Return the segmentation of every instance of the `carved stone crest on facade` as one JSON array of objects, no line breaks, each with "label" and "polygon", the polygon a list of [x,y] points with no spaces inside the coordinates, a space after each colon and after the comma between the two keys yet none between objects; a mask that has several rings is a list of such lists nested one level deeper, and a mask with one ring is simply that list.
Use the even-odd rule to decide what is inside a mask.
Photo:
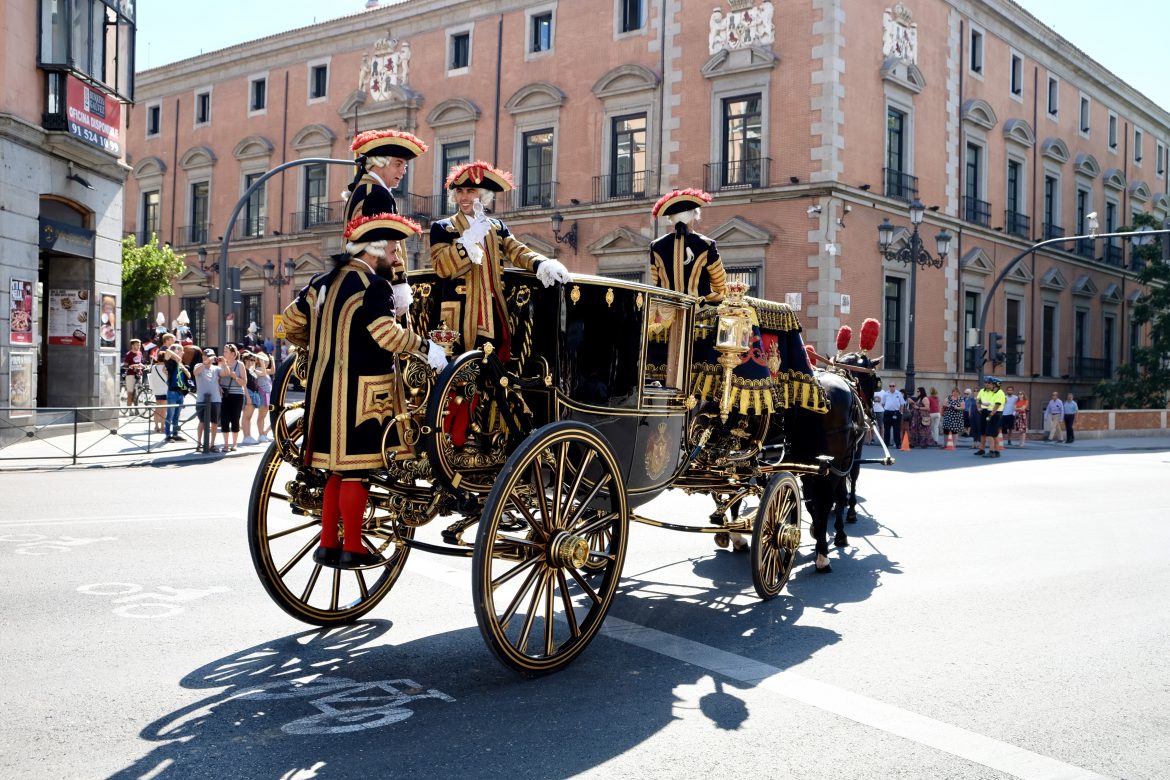
[{"label": "carved stone crest on facade", "polygon": [[391,87],[396,85],[403,86],[408,83],[411,52],[409,41],[387,38],[375,42],[372,53],[363,53],[358,87],[373,101],[387,100],[391,94]]},{"label": "carved stone crest on facade", "polygon": [[712,56],[722,50],[736,50],[758,45],[772,45],[775,40],[773,17],[774,10],[772,0],[764,0],[753,6],[752,0],[729,0],[732,10],[725,15],[720,7],[713,8],[709,25],[709,52]]},{"label": "carved stone crest on facade", "polygon": [[917,52],[917,24],[911,21],[911,11],[899,2],[893,9],[886,9],[883,14],[883,58],[893,58],[916,64]]}]

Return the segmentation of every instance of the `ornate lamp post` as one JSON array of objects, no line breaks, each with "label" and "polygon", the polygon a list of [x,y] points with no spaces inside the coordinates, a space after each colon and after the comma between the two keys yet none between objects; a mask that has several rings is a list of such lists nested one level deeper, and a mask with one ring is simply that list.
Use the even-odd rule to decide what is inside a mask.
[{"label": "ornate lamp post", "polygon": [[577,223],[575,220],[567,232],[563,236],[560,232],[564,222],[564,217],[558,210],[551,215],[550,219],[555,241],[558,243],[567,243],[576,255],[577,252]]},{"label": "ornate lamp post", "polygon": [[[276,288],[276,309],[278,313],[283,311],[282,288],[287,284],[292,283],[296,268],[296,262],[290,257],[283,264],[284,274],[277,274],[275,264],[269,259],[263,266],[264,276],[268,284]],[[281,343],[282,339],[278,339],[275,349],[275,354],[278,360],[281,353]]]},{"label": "ornate lamp post", "polygon": [[908,263],[910,267],[909,313],[904,393],[908,399],[914,392],[915,382],[914,352],[915,346],[916,286],[916,273],[918,267],[942,268],[949,253],[952,236],[944,228],[936,236],[937,256],[932,256],[923,245],[919,233],[919,227],[923,220],[925,208],[917,198],[910,204],[909,213],[912,230],[908,244],[897,249],[892,248],[898,227],[885,218],[879,228],[879,246],[882,257],[886,260]]}]

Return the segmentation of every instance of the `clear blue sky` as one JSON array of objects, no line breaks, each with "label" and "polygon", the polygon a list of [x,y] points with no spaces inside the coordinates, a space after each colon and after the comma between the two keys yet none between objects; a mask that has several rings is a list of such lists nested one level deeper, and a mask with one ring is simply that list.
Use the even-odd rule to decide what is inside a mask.
[{"label": "clear blue sky", "polygon": [[[254,0],[246,13],[240,13],[238,0],[202,0],[196,3],[161,0],[138,4],[138,67],[144,70],[239,43],[362,11],[366,4],[361,0],[325,3],[320,0]],[[1166,66],[1170,37],[1170,0],[1113,0],[1105,5],[1087,0],[1016,0],[1026,10],[1166,110],[1170,112],[1170,69]]]}]

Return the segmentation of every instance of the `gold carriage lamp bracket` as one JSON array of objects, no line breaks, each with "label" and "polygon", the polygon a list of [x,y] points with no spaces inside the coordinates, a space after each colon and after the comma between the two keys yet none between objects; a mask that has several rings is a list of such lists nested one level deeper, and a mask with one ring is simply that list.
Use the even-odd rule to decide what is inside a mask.
[{"label": "gold carriage lamp bracket", "polygon": [[731,379],[733,370],[741,364],[743,356],[749,352],[752,334],[751,309],[744,300],[748,285],[738,280],[727,283],[725,299],[717,307],[717,324],[715,348],[720,354],[718,362],[724,369],[722,393],[720,403],[720,421],[726,423],[730,413],[732,384]]}]

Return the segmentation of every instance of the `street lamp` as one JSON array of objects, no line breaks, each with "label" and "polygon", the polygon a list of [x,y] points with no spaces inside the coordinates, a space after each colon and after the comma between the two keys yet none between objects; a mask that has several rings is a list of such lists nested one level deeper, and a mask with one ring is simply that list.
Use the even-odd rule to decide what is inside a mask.
[{"label": "street lamp", "polygon": [[276,288],[277,309],[281,309],[282,301],[281,289],[284,285],[292,283],[296,268],[296,263],[292,258],[288,258],[283,265],[284,269],[284,275],[276,274],[276,266],[270,259],[264,264],[263,269],[264,277],[268,283]]},{"label": "street lamp", "polygon": [[905,395],[909,398],[914,393],[915,379],[914,354],[915,344],[916,278],[917,267],[942,268],[949,253],[952,236],[944,228],[936,236],[937,256],[933,256],[923,247],[918,228],[923,221],[925,209],[921,202],[916,199],[909,206],[909,217],[913,227],[908,244],[897,249],[893,248],[895,232],[899,229],[886,218],[878,228],[880,253],[885,260],[910,264],[909,313],[907,347]]},{"label": "street lamp", "polygon": [[562,236],[560,233],[564,221],[564,217],[559,211],[555,211],[550,218],[555,241],[558,243],[567,243],[576,255],[577,251],[577,223],[575,220],[567,232]]}]

